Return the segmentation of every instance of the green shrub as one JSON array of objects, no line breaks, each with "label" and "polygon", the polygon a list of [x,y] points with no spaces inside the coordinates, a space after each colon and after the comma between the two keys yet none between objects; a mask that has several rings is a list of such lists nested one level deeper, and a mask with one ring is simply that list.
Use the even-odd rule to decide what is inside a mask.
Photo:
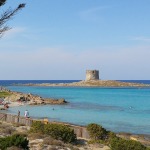
[{"label": "green shrub", "polygon": [[150,150],[147,148],[139,142],[131,140],[126,140],[116,136],[116,134],[112,132],[108,131],[101,126],[93,123],[87,126],[87,129],[89,133],[90,137],[92,140],[89,142],[102,143],[109,145],[111,148],[111,150]]},{"label": "green shrub", "polygon": [[0,98],[4,98],[11,95],[12,94],[6,91],[0,91]]},{"label": "green shrub", "polygon": [[131,140],[127,140],[117,137],[113,138],[112,139],[110,142],[110,146],[112,150],[146,150],[146,147],[139,142]]},{"label": "green shrub", "polygon": [[14,134],[14,135],[3,138],[0,138],[0,148],[1,150],[5,150],[9,147],[14,146],[22,148],[26,150],[30,149],[29,148],[28,145],[28,141],[25,136],[17,134]]},{"label": "green shrub", "polygon": [[45,124],[44,127],[44,133],[49,135],[53,138],[59,140],[61,140],[66,143],[70,143],[76,141],[76,136],[73,129],[72,129],[65,125],[59,124]]},{"label": "green shrub", "polygon": [[103,140],[107,138],[107,133],[109,132],[105,131],[107,130],[102,127],[102,126],[92,123],[88,125],[87,128],[88,131],[91,139],[98,140]]},{"label": "green shrub", "polygon": [[0,138],[0,149],[3,150],[8,149],[6,148],[11,146],[9,142],[10,137],[5,137],[7,138]]},{"label": "green shrub", "polygon": [[109,145],[110,141],[113,139],[117,137],[115,133],[110,131],[109,130],[107,135],[108,135],[107,143],[106,141],[107,145]]},{"label": "green shrub", "polygon": [[39,132],[42,133],[44,132],[44,123],[43,123],[40,121],[34,121],[32,124],[30,131],[30,132],[39,133]]},{"label": "green shrub", "polygon": [[41,133],[49,135],[53,138],[56,139],[61,140],[66,143],[70,143],[76,141],[76,136],[73,129],[72,129],[65,125],[59,124],[45,124],[39,121],[36,121],[35,123],[34,121],[31,127],[30,132],[37,133]]}]

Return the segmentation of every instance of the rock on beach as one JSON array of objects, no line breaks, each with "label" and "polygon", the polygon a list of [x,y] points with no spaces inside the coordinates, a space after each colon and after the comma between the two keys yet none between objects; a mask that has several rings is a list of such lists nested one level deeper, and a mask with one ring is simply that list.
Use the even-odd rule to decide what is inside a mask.
[{"label": "rock on beach", "polygon": [[64,104],[68,103],[65,99],[61,98],[60,99],[48,98],[42,98],[41,96],[30,94],[32,93],[26,94],[18,92],[11,92],[11,95],[5,98],[5,102],[6,101],[13,103],[17,103],[15,102],[22,104],[37,105],[42,105],[42,104],[46,105],[47,104]]}]

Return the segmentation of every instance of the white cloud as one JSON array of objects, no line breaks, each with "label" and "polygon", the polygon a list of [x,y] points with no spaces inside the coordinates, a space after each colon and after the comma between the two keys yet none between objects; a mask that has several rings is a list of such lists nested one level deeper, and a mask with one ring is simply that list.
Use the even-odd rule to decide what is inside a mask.
[{"label": "white cloud", "polygon": [[104,19],[102,17],[102,15],[100,15],[100,12],[104,10],[108,10],[106,9],[110,8],[110,6],[96,6],[98,7],[94,7],[80,12],[79,15],[82,19],[90,21],[96,21],[100,19]]},{"label": "white cloud", "polygon": [[142,36],[139,36],[131,38],[131,40],[140,41],[150,42],[150,38]]},{"label": "white cloud", "polygon": [[22,27],[16,27],[11,29],[5,33],[3,38],[5,39],[8,38],[6,39],[11,38],[26,31],[26,28]]}]

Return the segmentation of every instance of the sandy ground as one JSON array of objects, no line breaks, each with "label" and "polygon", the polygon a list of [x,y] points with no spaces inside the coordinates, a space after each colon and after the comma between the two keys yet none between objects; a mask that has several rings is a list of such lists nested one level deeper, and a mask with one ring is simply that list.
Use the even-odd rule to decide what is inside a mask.
[{"label": "sandy ground", "polygon": [[[22,103],[18,102],[9,102],[8,106],[11,107],[20,106],[28,104],[26,103],[20,102]],[[4,105],[0,105],[0,109],[4,108]]]}]

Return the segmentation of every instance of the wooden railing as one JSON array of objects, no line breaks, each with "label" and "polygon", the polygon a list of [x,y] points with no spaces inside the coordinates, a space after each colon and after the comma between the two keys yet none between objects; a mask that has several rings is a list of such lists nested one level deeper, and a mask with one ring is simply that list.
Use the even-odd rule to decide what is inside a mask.
[{"label": "wooden railing", "polygon": [[[16,123],[28,126],[31,126],[34,120],[35,121],[39,121],[44,122],[44,120],[33,119],[31,118],[27,118],[20,116],[10,114],[0,113],[0,121],[4,121],[10,123]],[[86,139],[89,139],[89,135],[87,130],[85,126],[80,126],[67,123],[59,122],[54,122],[48,121],[48,123],[57,123],[66,125],[73,129],[74,129],[74,131],[77,136],[78,137]]]}]

